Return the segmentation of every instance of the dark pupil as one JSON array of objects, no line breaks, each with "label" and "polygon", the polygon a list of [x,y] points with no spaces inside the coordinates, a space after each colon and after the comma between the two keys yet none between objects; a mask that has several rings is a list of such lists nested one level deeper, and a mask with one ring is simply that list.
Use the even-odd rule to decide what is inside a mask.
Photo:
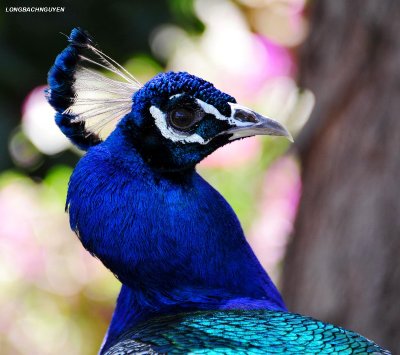
[{"label": "dark pupil", "polygon": [[173,126],[178,129],[187,129],[191,127],[195,120],[194,114],[191,110],[182,108],[178,109],[176,109],[171,112],[170,117],[170,121],[172,125]]}]

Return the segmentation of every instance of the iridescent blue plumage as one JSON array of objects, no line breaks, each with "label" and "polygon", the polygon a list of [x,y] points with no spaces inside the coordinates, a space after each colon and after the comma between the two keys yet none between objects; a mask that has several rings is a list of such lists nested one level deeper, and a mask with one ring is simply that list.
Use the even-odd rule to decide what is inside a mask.
[{"label": "iridescent blue plumage", "polygon": [[113,337],[124,328],[155,314],[172,313],[179,311],[201,309],[218,309],[230,302],[232,308],[235,304],[233,300],[247,298],[246,306],[251,308],[285,309],[278,292],[260,265],[246,242],[240,225],[233,211],[223,198],[193,170],[182,172],[177,176],[156,172],[143,161],[131,142],[117,129],[104,143],[90,149],[78,164],[71,178],[68,199],[71,227],[78,233],[83,245],[117,275],[124,285],[108,336]]},{"label": "iridescent blue plumage", "polygon": [[[254,349],[271,351],[284,348],[292,351],[318,343],[326,349],[335,345],[336,338],[330,335],[335,327],[310,322],[305,318],[287,313],[282,298],[247,243],[238,219],[225,199],[194,171],[196,164],[213,151],[233,140],[257,134],[290,136],[280,124],[237,104],[234,98],[218,90],[210,83],[187,73],[161,73],[139,88],[116,63],[93,47],[92,41],[83,30],[76,29],[71,32],[70,44],[57,58],[54,66],[49,73],[49,101],[57,111],[56,120],[63,132],[78,146],[88,150],[71,175],[67,200],[71,228],[76,232],[85,248],[104,263],[123,284],[102,352],[106,352],[119,341],[135,345],[131,349],[151,343],[156,352],[180,353],[192,350],[202,354],[199,344],[207,351],[224,346],[231,351],[247,351],[254,341]],[[108,63],[107,67],[127,80],[128,84],[102,78],[100,74],[82,69],[83,50],[92,50]],[[101,115],[106,121],[119,114],[117,126],[107,138],[101,139],[93,128],[102,127],[90,121]],[[96,96],[100,91],[113,94],[111,99]],[[335,329],[336,334],[354,334]],[[89,78],[95,82],[90,92]],[[202,310],[208,313],[186,313]],[[297,334],[296,342],[291,334]],[[318,342],[322,335],[324,342]]]}]

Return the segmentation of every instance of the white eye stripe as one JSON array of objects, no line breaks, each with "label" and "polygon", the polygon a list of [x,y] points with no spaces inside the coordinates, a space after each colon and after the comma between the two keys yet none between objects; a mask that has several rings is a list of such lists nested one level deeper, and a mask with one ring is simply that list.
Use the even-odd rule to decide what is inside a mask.
[{"label": "white eye stripe", "polygon": [[[218,120],[226,121],[227,119],[229,122],[230,118],[223,115],[213,106],[199,99],[196,99],[197,104],[202,108],[205,113],[211,114],[215,116]],[[178,98],[184,94],[176,94],[172,96],[168,99],[171,100],[177,98]]]},{"label": "white eye stripe", "polygon": [[[232,126],[246,126],[250,124],[247,122],[242,122],[234,118],[235,112],[237,108],[243,109],[243,107],[239,105],[229,102],[228,104],[230,105],[231,109],[231,116],[227,117],[223,115],[213,106],[202,101],[196,98],[196,102],[201,106],[204,111],[205,112],[214,115],[218,120],[227,121]],[[252,110],[246,109],[250,112]]]},{"label": "white eye stripe", "polygon": [[225,121],[230,119],[228,117],[224,116],[213,106],[201,100],[197,99],[196,100],[196,101],[203,110],[205,112],[213,115],[219,120]]},{"label": "white eye stripe", "polygon": [[187,143],[198,143],[203,145],[208,143],[210,140],[205,141],[200,135],[196,134],[188,135],[180,134],[172,129],[169,125],[168,127],[166,114],[164,113],[158,108],[154,106],[150,106],[150,112],[154,119],[157,127],[160,131],[163,136],[168,139],[174,142],[180,142],[184,144]]},{"label": "white eye stripe", "polygon": [[[233,123],[237,122],[230,117],[227,117],[223,115],[213,106],[199,99],[196,99],[197,104],[202,108],[204,112],[210,114],[214,115],[217,119],[223,121],[227,121],[232,124]],[[184,94],[175,94],[169,98],[169,100],[173,99],[178,98]]]},{"label": "white eye stripe", "polygon": [[169,96],[169,100],[171,100],[175,98],[178,98],[184,94],[174,94],[176,95],[172,95],[170,98]]}]

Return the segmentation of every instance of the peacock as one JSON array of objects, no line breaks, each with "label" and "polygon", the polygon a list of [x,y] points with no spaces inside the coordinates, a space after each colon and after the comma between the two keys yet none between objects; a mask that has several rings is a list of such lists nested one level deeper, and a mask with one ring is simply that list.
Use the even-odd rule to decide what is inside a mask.
[{"label": "peacock", "polygon": [[[359,353],[390,354],[375,343],[354,332],[297,314],[289,313],[279,292],[261,265],[247,242],[237,216],[223,197],[195,171],[196,164],[218,148],[236,140],[255,135],[292,137],[281,124],[237,103],[235,98],[215,88],[213,84],[186,72],[170,72],[160,73],[143,85],[118,63],[98,49],[90,35],[80,28],[74,28],[68,38],[68,45],[57,57],[48,75],[47,99],[56,111],[55,120],[62,132],[78,147],[86,152],[76,166],[70,178],[66,204],[71,226],[85,248],[115,274],[122,284],[112,320],[100,350],[100,354],[266,354],[270,353],[303,354],[329,353],[344,354]],[[104,74],[95,68],[108,71],[111,75]]]}]

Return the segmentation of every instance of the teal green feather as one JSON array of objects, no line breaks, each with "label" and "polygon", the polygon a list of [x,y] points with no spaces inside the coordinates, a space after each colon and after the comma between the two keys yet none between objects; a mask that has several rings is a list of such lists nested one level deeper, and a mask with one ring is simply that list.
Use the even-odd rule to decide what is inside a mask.
[{"label": "teal green feather", "polygon": [[391,354],[371,341],[354,332],[342,328],[293,313],[263,310],[229,310],[225,311],[210,311],[186,313],[176,315],[154,318],[135,327],[120,337],[117,341],[106,353],[107,355],[144,354],[268,354],[280,353],[285,354]]}]

